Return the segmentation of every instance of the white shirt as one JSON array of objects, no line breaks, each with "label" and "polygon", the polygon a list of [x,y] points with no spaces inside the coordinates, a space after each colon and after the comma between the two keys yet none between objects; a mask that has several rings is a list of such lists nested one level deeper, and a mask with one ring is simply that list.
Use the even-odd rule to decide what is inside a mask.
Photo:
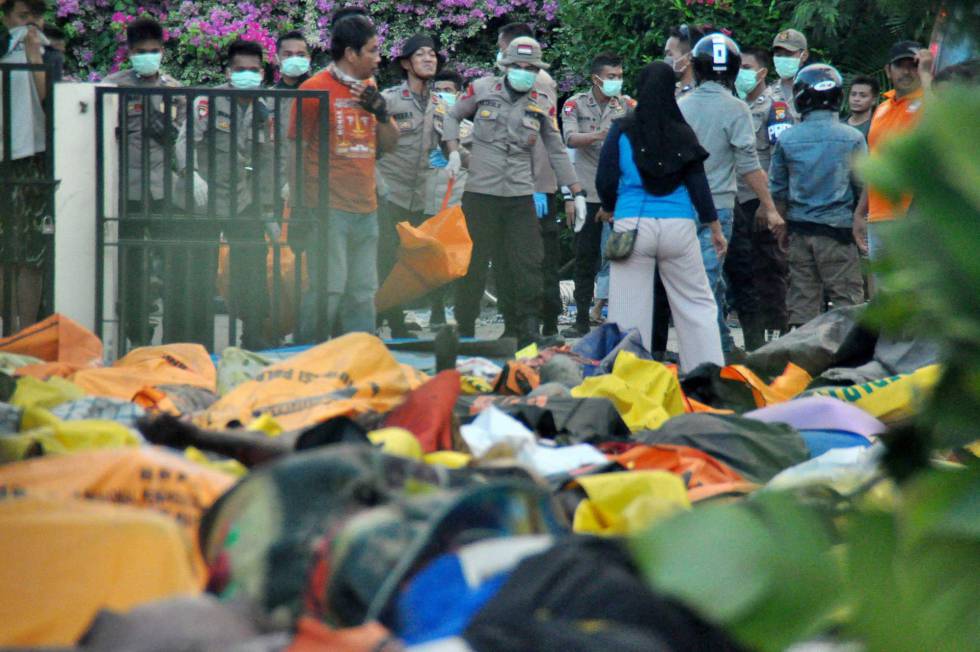
[{"label": "white shirt", "polygon": [[[26,158],[45,151],[45,117],[32,71],[10,71],[11,93],[11,142],[12,160]],[[22,40],[8,53],[0,59],[0,63],[28,63]],[[2,102],[0,102],[0,129],[4,125]],[[3,156],[3,139],[0,137],[0,156]],[[4,93],[2,76],[0,76],[0,93]]]}]

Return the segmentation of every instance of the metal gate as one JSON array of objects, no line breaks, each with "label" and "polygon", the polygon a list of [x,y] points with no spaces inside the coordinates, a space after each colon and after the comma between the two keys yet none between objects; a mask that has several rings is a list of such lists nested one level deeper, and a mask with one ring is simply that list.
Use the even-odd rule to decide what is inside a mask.
[{"label": "metal gate", "polygon": [[[255,350],[283,344],[325,339],[325,267],[314,253],[322,250],[328,189],[328,93],[321,91],[213,88],[99,87],[96,92],[97,230],[96,309],[98,333],[118,356],[135,347],[157,343],[196,342],[213,351],[232,344]],[[304,187],[304,168],[318,164],[320,182],[316,190]],[[320,100],[319,117],[305,115],[299,98]],[[294,106],[297,125],[295,142],[285,137]]]},{"label": "metal gate", "polygon": [[[53,67],[42,64],[14,63],[0,63],[0,127],[2,131],[0,162],[0,315],[3,335],[8,335],[52,313],[53,305],[55,203],[54,194],[58,182],[54,177]],[[32,129],[32,125],[21,122],[33,109],[30,89],[25,93],[21,81],[36,86],[26,76],[45,72],[44,99],[39,103],[43,116],[43,152],[25,156],[14,150],[14,137]]]}]

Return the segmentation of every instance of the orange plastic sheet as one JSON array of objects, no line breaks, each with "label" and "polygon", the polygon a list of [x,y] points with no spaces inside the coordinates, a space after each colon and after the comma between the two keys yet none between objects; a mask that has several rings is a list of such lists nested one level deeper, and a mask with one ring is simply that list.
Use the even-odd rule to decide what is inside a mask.
[{"label": "orange plastic sheet", "polygon": [[226,474],[209,469],[161,448],[143,447],[139,448],[120,448],[38,458],[0,466],[0,495],[36,495],[64,499],[82,497],[119,503],[150,509],[167,514],[183,528],[196,553],[197,529],[202,513],[233,484],[234,479]]},{"label": "orange plastic sheet", "polygon": [[380,311],[408,302],[465,275],[469,266],[472,250],[472,243],[466,227],[465,217],[460,206],[446,208],[452,189],[451,182],[441,211],[416,228],[404,222],[397,225],[400,243],[397,263],[376,295],[376,307]]},{"label": "orange plastic sheet", "polygon": [[793,398],[805,390],[812,380],[812,376],[799,366],[789,362],[782,374],[774,380],[771,384],[767,384],[745,365],[729,365],[722,369],[721,378],[745,383],[750,387],[758,407],[764,407],[771,404],[784,402]]},{"label": "orange plastic sheet", "polygon": [[59,314],[55,314],[6,338],[0,339],[0,352],[28,355],[45,361],[44,363],[22,367],[17,370],[18,375],[46,378],[53,375],[67,376],[79,369],[101,365],[103,354],[103,345],[95,334],[71,319]]},{"label": "orange plastic sheet", "polygon": [[199,593],[204,578],[191,555],[186,536],[176,522],[166,516],[129,507],[63,497],[27,496],[0,500],[0,572],[0,646],[67,646],[75,644],[101,609],[124,611],[145,603],[180,595]]},{"label": "orange plastic sheet", "polygon": [[353,333],[329,341],[266,368],[257,377],[238,386],[194,419],[198,426],[209,429],[223,429],[249,423],[259,416],[269,414],[285,430],[299,429],[337,416],[351,416],[369,412],[386,413],[401,403],[408,392],[418,387],[428,379],[423,374],[397,362],[379,338],[365,333]]},{"label": "orange plastic sheet", "polygon": [[71,380],[89,395],[113,397],[129,401],[144,388],[165,385],[186,385],[216,391],[217,372],[207,350],[199,344],[170,344],[161,346],[137,348],[117,361],[112,367],[82,370],[72,375]]},{"label": "orange plastic sheet", "polygon": [[659,445],[638,445],[623,453],[609,456],[611,460],[615,461],[628,470],[663,470],[683,477],[689,492],[694,489],[709,485],[739,482],[744,480],[740,474],[719,460],[699,450],[690,447],[675,445],[661,444]]}]

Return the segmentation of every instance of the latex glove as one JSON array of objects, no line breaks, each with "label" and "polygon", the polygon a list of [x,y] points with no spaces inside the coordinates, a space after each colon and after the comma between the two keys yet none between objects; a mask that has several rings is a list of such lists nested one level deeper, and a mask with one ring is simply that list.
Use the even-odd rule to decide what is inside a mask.
[{"label": "latex glove", "polygon": [[462,163],[460,155],[458,151],[454,151],[449,153],[446,169],[450,176],[454,178],[458,175],[462,167]]},{"label": "latex glove", "polygon": [[430,151],[429,160],[430,167],[435,169],[447,167],[448,161],[439,148],[434,148]]},{"label": "latex glove", "polygon": [[575,210],[575,221],[574,232],[576,233],[580,232],[586,223],[587,213],[587,207],[586,196],[579,195],[574,198]]},{"label": "latex glove", "polygon": [[200,175],[197,171],[193,171],[193,192],[196,205],[201,208],[205,207],[208,202],[208,198],[209,188],[207,182]]},{"label": "latex glove", "polygon": [[548,211],[548,202],[546,193],[536,192],[533,195],[536,213],[539,220],[547,215]]}]

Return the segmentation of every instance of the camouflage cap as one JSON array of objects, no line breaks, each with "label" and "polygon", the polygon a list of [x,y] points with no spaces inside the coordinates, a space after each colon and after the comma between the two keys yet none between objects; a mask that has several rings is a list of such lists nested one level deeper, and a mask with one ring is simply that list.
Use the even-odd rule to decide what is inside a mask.
[{"label": "camouflage cap", "polygon": [[773,49],[779,47],[794,52],[808,49],[807,39],[802,33],[794,29],[786,29],[777,34],[773,41],[772,45]]},{"label": "camouflage cap", "polygon": [[512,40],[504,52],[499,65],[506,66],[513,65],[517,63],[526,63],[534,66],[540,69],[547,69],[551,66],[543,62],[540,44],[535,39],[528,37],[519,37]]}]

